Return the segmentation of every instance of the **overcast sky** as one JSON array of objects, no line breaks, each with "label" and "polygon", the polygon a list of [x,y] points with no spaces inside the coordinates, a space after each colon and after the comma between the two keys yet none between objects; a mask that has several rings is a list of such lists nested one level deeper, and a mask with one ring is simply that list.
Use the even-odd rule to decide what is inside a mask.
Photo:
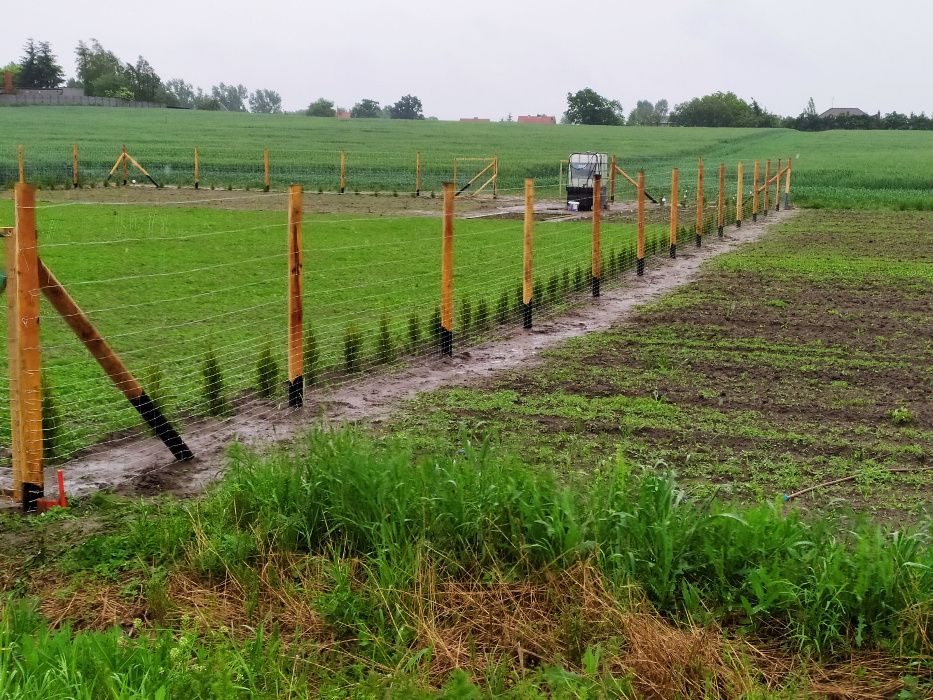
[{"label": "overcast sky", "polygon": [[933,4],[927,0],[788,0],[777,2],[742,0],[590,0],[578,1],[536,0],[411,0],[404,2],[369,0],[227,0],[221,3],[204,0],[95,1],[47,0],[31,3],[5,2],[0,12],[0,63],[18,59],[26,38],[49,41],[69,77],[74,74],[74,48],[78,40],[95,38],[128,62],[144,55],[164,79],[179,77],[206,89],[220,81],[278,90],[287,110],[300,109],[321,95],[347,107],[366,96],[387,105],[408,92],[421,97],[426,115],[447,119],[564,112],[566,93],[588,86],[621,102],[627,113],[638,99],[668,99],[670,104],[718,90],[734,92],[780,114],[798,114],[812,95],[820,112],[830,106],[859,107],[867,111],[933,112]]}]

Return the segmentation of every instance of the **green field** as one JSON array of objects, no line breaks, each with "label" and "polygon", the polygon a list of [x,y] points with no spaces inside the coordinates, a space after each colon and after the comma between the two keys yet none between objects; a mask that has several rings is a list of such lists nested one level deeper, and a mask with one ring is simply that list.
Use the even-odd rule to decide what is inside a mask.
[{"label": "green field", "polygon": [[16,145],[26,146],[29,178],[49,185],[71,183],[71,144],[80,144],[84,181],[100,183],[119,154],[122,143],[160,180],[172,184],[192,184],[194,146],[201,150],[203,187],[259,187],[262,183],[262,148],[270,148],[273,184],[278,188],[297,181],[312,189],[336,190],[339,183],[339,150],[348,151],[348,189],[409,192],[414,189],[415,152],[421,150],[424,166],[423,191],[439,190],[441,181],[451,178],[453,157],[499,155],[501,189],[516,192],[525,177],[537,178],[540,187],[557,185],[559,161],[574,151],[597,150],[617,154],[623,167],[632,173],[645,168],[649,188],[667,188],[671,168],[680,167],[685,188],[693,183],[696,159],[703,156],[708,166],[725,161],[732,171],[739,160],[794,158],[794,201],[804,206],[846,208],[933,209],[933,132],[882,131],[878,132],[839,131],[805,133],[782,129],[743,129],[560,126],[383,120],[340,121],[291,115],[283,116],[156,110],[24,107],[0,109],[0,181],[10,182],[16,178]]},{"label": "green field", "polygon": [[852,481],[808,495],[801,503],[812,509],[853,509],[903,521],[927,520],[933,512],[933,474],[925,468],[933,454],[933,418],[929,398],[933,372],[933,248],[930,244],[933,216],[921,213],[852,213],[809,211],[782,225],[759,241],[712,260],[701,279],[642,311],[634,320],[609,333],[588,334],[547,353],[545,364],[477,387],[454,388],[424,396],[391,431],[408,431],[430,451],[448,452],[467,436],[493,440],[568,478],[589,478],[588,466],[617,456],[645,464],[662,464],[676,471],[697,497],[718,493],[745,500],[770,500],[820,482],[851,476]]},{"label": "green field", "polygon": [[[41,204],[37,216],[41,232],[40,254],[129,367],[144,380],[152,376],[172,417],[200,415],[203,411],[201,364],[208,350],[213,350],[221,364],[230,400],[257,385],[257,355],[269,346],[280,368],[284,367],[287,323],[285,290],[287,265],[285,195],[262,196],[263,206],[271,206],[270,197],[281,204],[282,212],[80,204],[72,206]],[[436,218],[319,214],[305,219],[305,318],[316,337],[320,358],[316,371],[335,381],[344,380],[344,338],[351,327],[362,332],[362,365],[378,363],[378,326],[385,315],[395,356],[431,353],[431,317],[439,300],[441,222]],[[43,302],[41,327],[45,376],[58,400],[63,422],[56,453],[63,458],[117,430],[138,427],[139,419],[50,306]],[[456,334],[459,346],[472,334],[490,333],[497,323],[496,308],[504,294],[508,306],[506,324],[515,324],[522,267],[522,221],[518,219],[478,219],[457,221],[455,247]],[[563,302],[590,283],[591,228],[588,222],[538,224],[535,251],[536,276],[542,312]],[[633,265],[635,229],[630,223],[607,223],[603,229],[603,250],[614,276]],[[667,226],[660,224],[648,227],[649,255],[666,248]],[[0,400],[0,445],[9,443],[8,400]],[[0,201],[0,222],[12,224],[12,205]],[[409,323],[416,318],[420,334],[413,344]],[[479,321],[481,305],[487,309],[486,322]],[[469,305],[469,323],[463,317],[464,305]]]}]

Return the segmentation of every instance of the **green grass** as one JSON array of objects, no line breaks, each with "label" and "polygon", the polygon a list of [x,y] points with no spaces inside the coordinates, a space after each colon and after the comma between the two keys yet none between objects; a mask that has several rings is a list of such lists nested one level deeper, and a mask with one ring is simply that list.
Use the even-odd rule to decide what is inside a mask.
[{"label": "green grass", "polygon": [[[537,178],[540,188],[557,185],[558,161],[575,151],[598,150],[619,154],[622,166],[632,173],[645,168],[649,190],[667,191],[671,167],[681,168],[682,189],[690,188],[695,180],[696,157],[703,156],[708,168],[723,161],[732,174],[737,160],[794,158],[793,197],[799,205],[828,208],[933,209],[933,167],[925,155],[933,144],[931,132],[878,131],[805,133],[782,129],[738,129],[557,126],[359,120],[346,122],[299,116],[244,115],[170,110],[134,110],[95,108],[24,107],[0,109],[0,183],[16,179],[16,144],[26,145],[30,179],[42,183],[71,183],[71,143],[79,143],[85,180],[101,182],[119,155],[121,143],[163,182],[191,185],[193,176],[193,148],[201,148],[203,186],[262,186],[262,149],[271,149],[273,183],[279,188],[296,181],[310,188],[334,191],[339,183],[339,149],[349,152],[348,188],[406,192],[414,190],[415,151],[422,151],[424,191],[439,191],[441,181],[451,178],[453,157],[499,154],[501,188],[517,193],[525,177]],[[746,167],[749,192],[752,168]]]},{"label": "green grass", "polygon": [[858,510],[904,522],[928,517],[933,507],[930,472],[924,470],[933,451],[933,417],[928,410],[933,348],[928,300],[933,292],[933,262],[927,242],[930,214],[807,211],[758,241],[707,262],[703,277],[642,311],[633,321],[609,332],[585,335],[547,352],[543,365],[512,372],[483,387],[455,387],[420,397],[389,429],[407,430],[429,450],[453,450],[465,434],[521,450],[534,462],[572,478],[585,478],[588,465],[615,453],[648,463],[660,460],[676,471],[694,494],[725,493],[749,501],[766,500],[825,481],[850,476],[852,481],[808,494],[801,502],[813,510]]},{"label": "green grass", "polygon": [[[38,211],[42,257],[136,376],[160,375],[161,403],[172,417],[219,412],[206,406],[201,368],[206,354],[212,349],[220,365],[227,402],[256,385],[258,355],[270,346],[274,363],[285,367],[287,243],[283,195],[281,213],[102,205],[48,206]],[[390,357],[378,350],[383,315],[391,347],[420,354],[432,351],[430,317],[439,300],[441,222],[436,218],[391,218],[338,215],[308,215],[304,227],[305,320],[317,335],[318,372],[342,377],[344,336],[352,324],[362,333],[359,363],[363,369]],[[48,304],[42,301],[43,364],[61,414],[57,455],[63,458],[117,430],[139,427],[139,418]],[[522,222],[518,220],[463,220],[456,223],[455,288],[458,308],[466,300],[491,310],[504,292],[514,305],[508,323],[516,322],[516,290],[522,271]],[[556,274],[584,272],[588,290],[591,246],[588,222],[538,225],[535,264],[542,285]],[[606,223],[602,229],[605,256],[627,254],[626,270],[632,267],[634,228],[626,223]],[[649,253],[662,250],[667,231],[663,225],[649,227]],[[9,402],[0,400],[0,443],[9,441]],[[408,343],[410,315],[418,317],[424,340],[415,348]],[[477,329],[463,329],[458,316],[454,323],[458,347],[463,348]],[[0,201],[0,222],[13,222],[11,203]],[[559,295],[547,300],[550,307],[573,294],[558,287]],[[273,397],[283,397],[280,385],[272,385]]]},{"label": "green grass", "polygon": [[[750,507],[687,498],[668,475],[615,457],[593,464],[594,477],[584,484],[567,484],[503,451],[465,440],[456,455],[420,454],[405,439],[375,440],[358,432],[314,432],[294,446],[263,457],[237,450],[225,478],[200,501],[126,504],[98,496],[83,515],[104,522],[83,532],[70,515],[55,513],[17,526],[48,545],[35,557],[34,544],[17,552],[4,568],[8,579],[27,567],[58,584],[58,597],[82,590],[109,596],[110,605],[134,611],[135,621],[100,632],[80,630],[81,616],[52,632],[35,610],[36,580],[22,582],[4,603],[0,627],[0,677],[5,697],[277,697],[288,696],[367,697],[374,692],[420,697],[561,696],[642,696],[653,667],[626,653],[647,631],[625,630],[631,615],[647,615],[676,639],[682,625],[723,625],[703,642],[706,649],[732,644],[729,681],[747,683],[745,695],[765,695],[754,660],[739,652],[745,638],[769,641],[795,671],[781,676],[787,698],[799,694],[819,664],[880,652],[897,659],[897,686],[920,696],[929,681],[933,562],[928,525],[894,532],[866,522],[840,524],[824,517],[808,521],[774,503]],[[739,688],[714,683],[728,653],[716,651],[700,660],[692,653],[670,672],[680,694],[706,687],[710,697],[735,697]],[[520,667],[513,648],[485,646],[501,638],[501,615],[521,615],[523,606],[544,612],[534,626],[510,630],[537,657],[533,668]],[[454,673],[443,643],[466,645]],[[226,622],[223,601],[235,602],[233,619]],[[873,683],[873,669],[852,672]],[[198,585],[179,591],[179,576]],[[67,546],[60,545],[62,532],[72,533]],[[458,600],[462,611],[444,607]]]}]

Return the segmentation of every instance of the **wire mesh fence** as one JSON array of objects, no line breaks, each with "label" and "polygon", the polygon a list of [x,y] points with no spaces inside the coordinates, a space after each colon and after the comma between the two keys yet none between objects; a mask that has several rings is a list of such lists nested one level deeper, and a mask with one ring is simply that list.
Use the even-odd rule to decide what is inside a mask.
[{"label": "wire mesh fence", "polygon": [[[37,253],[168,420],[180,426],[209,422],[220,436],[225,422],[246,417],[261,421],[281,412],[285,406],[289,331],[286,316],[288,201],[285,193],[241,195],[237,210],[162,206],[152,201],[75,201],[35,205],[40,234]],[[440,226],[437,216],[401,217],[325,213],[305,217],[303,238],[304,374],[307,392],[352,381],[364,372],[438,354],[440,346]],[[590,298],[594,275],[608,291],[646,265],[649,270],[671,254],[671,244],[693,245],[765,207],[766,192],[773,208],[790,168],[776,165],[757,179],[747,166],[740,179],[735,168],[710,168],[698,199],[699,169],[692,165],[679,170],[679,188],[672,188],[671,173],[643,178],[656,203],[643,202],[642,214],[627,200],[628,188],[618,188],[616,203],[602,215],[599,227],[599,264],[594,266],[594,223],[590,214],[558,212],[560,201],[535,211],[531,299],[536,324]],[[44,303],[40,312],[43,394],[32,399],[42,403],[45,463],[63,463],[89,449],[142,436],[148,431],[122,390],[99,367],[61,316]],[[456,219],[454,239],[453,332],[456,352],[522,327],[525,220],[521,212],[506,208],[482,217]],[[12,445],[15,364],[7,346],[0,378],[0,446]],[[380,187],[405,186],[391,158],[355,172],[353,157],[344,159],[344,177],[359,171]],[[340,153],[335,164],[318,159],[319,172],[296,164],[278,175],[283,180],[340,182]],[[418,161],[423,192],[449,177],[451,164],[425,158]],[[108,163],[103,154],[83,161],[94,176],[107,176],[120,152]],[[537,189],[541,201],[558,191],[553,178]],[[261,153],[258,168],[243,166],[244,180],[263,176]],[[149,163],[159,177],[182,169]],[[502,167],[500,182],[515,183],[518,176]],[[520,196],[524,182],[499,191]],[[13,223],[13,206],[8,206],[0,224]],[[210,162],[205,154],[202,184],[208,182]],[[249,200],[262,201],[264,210],[249,210]],[[210,203],[209,195],[191,202]]]}]

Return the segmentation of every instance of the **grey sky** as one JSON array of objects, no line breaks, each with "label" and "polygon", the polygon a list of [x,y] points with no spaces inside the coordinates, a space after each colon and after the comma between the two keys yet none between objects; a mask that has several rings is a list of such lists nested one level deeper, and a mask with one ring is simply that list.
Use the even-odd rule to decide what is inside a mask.
[{"label": "grey sky", "polygon": [[49,41],[69,75],[74,73],[73,50],[78,40],[94,38],[129,62],[144,54],[163,78],[181,77],[206,89],[220,81],[279,90],[287,109],[298,109],[322,95],[345,107],[367,96],[386,104],[409,92],[422,98],[426,114],[449,120],[468,115],[498,119],[508,114],[563,113],[566,93],[588,86],[632,109],[637,99],[667,98],[671,104],[716,90],[730,90],[781,114],[799,114],[812,94],[820,111],[831,106],[856,106],[868,111],[933,112],[933,4],[919,0],[785,0],[781,2],[670,0],[611,1],[497,0],[378,2],[374,0],[339,0],[324,2],[229,0],[221,3],[198,0],[102,1],[47,0],[33,3],[5,3],[0,13],[0,64],[18,58],[27,37]]}]

